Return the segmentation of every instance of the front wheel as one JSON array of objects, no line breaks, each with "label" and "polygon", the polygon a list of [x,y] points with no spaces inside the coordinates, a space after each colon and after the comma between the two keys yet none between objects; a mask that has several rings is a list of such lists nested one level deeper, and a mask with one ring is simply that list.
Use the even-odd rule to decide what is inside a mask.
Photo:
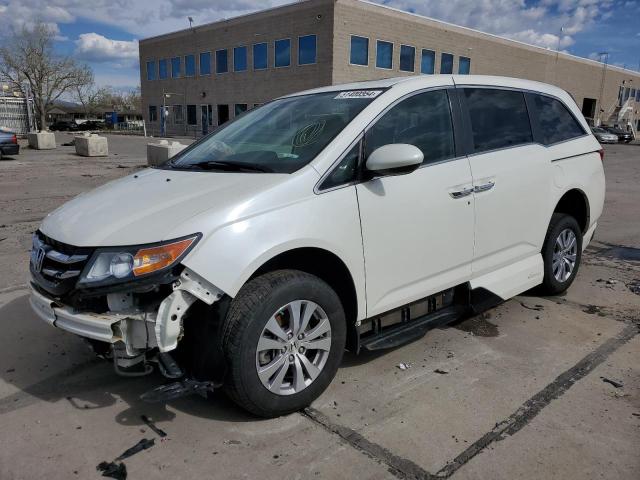
[{"label": "front wheel", "polygon": [[324,391],[333,378],[342,359],[346,338],[346,327],[344,311],[338,296],[324,281],[310,274],[293,270],[278,270],[258,277],[248,282],[232,301],[223,328],[223,350],[228,369],[225,381],[225,390],[232,400],[245,409],[259,416],[272,417],[291,413],[307,406]]},{"label": "front wheel", "polygon": [[580,265],[582,249],[582,232],[576,220],[570,215],[559,213],[554,213],[549,226],[542,251],[544,266],[544,279],[541,287],[544,294],[554,295],[561,293],[568,289],[574,280]]}]

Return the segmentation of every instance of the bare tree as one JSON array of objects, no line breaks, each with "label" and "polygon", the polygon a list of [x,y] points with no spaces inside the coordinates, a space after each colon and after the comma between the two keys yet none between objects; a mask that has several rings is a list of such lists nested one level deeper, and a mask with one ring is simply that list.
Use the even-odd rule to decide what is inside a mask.
[{"label": "bare tree", "polygon": [[99,113],[100,107],[106,104],[111,94],[109,87],[98,87],[92,82],[85,85],[76,85],[73,90],[72,95],[73,99],[82,105],[82,107],[87,118],[88,118],[91,113]]},{"label": "bare tree", "polygon": [[37,22],[31,29],[24,27],[10,36],[8,41],[0,47],[0,77],[12,84],[17,89],[26,97],[25,84],[32,93],[41,131],[46,129],[46,116],[55,101],[66,92],[70,92],[74,89],[91,83],[93,77],[90,68],[86,65],[78,64],[73,58],[58,55],[54,52],[53,45],[56,33],[48,26],[41,22]]}]

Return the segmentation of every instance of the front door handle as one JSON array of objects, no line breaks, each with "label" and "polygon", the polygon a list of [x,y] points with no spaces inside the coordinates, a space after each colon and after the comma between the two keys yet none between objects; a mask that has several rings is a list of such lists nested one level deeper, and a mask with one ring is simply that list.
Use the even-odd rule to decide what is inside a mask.
[{"label": "front door handle", "polygon": [[458,191],[454,191],[450,192],[450,196],[455,199],[457,199],[465,197],[473,193],[474,192],[474,188],[470,187]]},{"label": "front door handle", "polygon": [[490,181],[490,182],[483,184],[475,186],[473,190],[476,194],[477,193],[483,192],[491,190],[495,185],[494,181]]}]

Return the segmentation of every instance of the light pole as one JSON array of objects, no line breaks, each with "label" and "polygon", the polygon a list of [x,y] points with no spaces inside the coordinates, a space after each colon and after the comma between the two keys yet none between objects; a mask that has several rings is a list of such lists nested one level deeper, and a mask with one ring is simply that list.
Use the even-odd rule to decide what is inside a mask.
[{"label": "light pole", "polygon": [[[605,111],[602,107],[602,100],[605,83],[608,60],[609,56],[609,52],[599,52],[600,61],[603,63],[603,71],[600,89],[598,102],[597,106],[598,110],[597,127],[602,123],[602,113]],[[602,60],[604,56],[604,61]]]}]

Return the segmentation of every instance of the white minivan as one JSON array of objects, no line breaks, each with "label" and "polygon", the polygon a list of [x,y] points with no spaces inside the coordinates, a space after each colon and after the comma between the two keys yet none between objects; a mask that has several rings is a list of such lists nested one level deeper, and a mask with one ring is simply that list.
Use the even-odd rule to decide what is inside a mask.
[{"label": "white minivan", "polygon": [[514,78],[438,75],[399,78],[326,87],[280,98],[244,114],[195,143],[161,167],[147,169],[80,195],[47,216],[33,238],[30,268],[33,309],[48,323],[88,339],[97,352],[113,360],[116,371],[129,376],[150,373],[153,365],[174,382],[160,387],[147,398],[165,399],[187,392],[222,387],[237,404],[260,416],[277,416],[308,406],[330,384],[346,349],[355,352],[395,347],[423,336],[430,329],[491,307],[535,286],[547,295],[565,291],[576,277],[582,252],[594,234],[604,203],[603,151],[569,93],[553,86]]}]

